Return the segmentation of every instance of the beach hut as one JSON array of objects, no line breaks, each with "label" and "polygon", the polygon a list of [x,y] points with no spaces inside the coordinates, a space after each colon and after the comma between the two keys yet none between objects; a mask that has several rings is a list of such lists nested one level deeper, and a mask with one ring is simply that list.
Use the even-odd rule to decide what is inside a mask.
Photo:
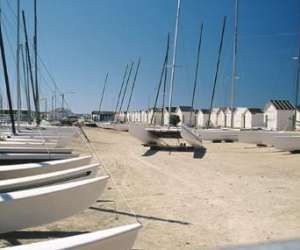
[{"label": "beach hut", "polygon": [[[164,110],[164,125],[168,125],[169,123],[169,107],[165,107]],[[176,115],[176,111],[177,107],[171,107],[171,115]]]},{"label": "beach hut", "polygon": [[217,127],[225,127],[226,121],[226,117],[225,112],[226,108],[219,108],[218,112],[217,113]]},{"label": "beach hut", "polygon": [[295,107],[287,100],[270,100],[266,105],[264,111],[264,122],[267,129],[272,130],[289,130],[293,128],[293,119],[295,111]]},{"label": "beach hut", "polygon": [[300,130],[300,106],[297,107],[296,118],[296,129],[299,130]]},{"label": "beach hut", "polygon": [[236,128],[245,128],[245,119],[244,114],[247,109],[247,107],[236,107],[233,116],[233,127]]},{"label": "beach hut", "polygon": [[211,111],[210,121],[209,122],[211,127],[217,127],[217,121],[218,113],[220,109],[221,108],[213,108]]},{"label": "beach hut", "polygon": [[150,124],[152,119],[152,124],[159,125],[161,125],[162,121],[162,108],[150,108],[148,111],[148,124]]},{"label": "beach hut", "polygon": [[243,115],[244,123],[243,121],[244,127],[244,128],[249,129],[256,128],[260,128],[264,126],[264,114],[262,110],[258,108],[247,108]]},{"label": "beach hut", "polygon": [[232,127],[232,119],[235,109],[236,108],[226,108],[225,113],[225,127]]},{"label": "beach hut", "polygon": [[[195,113],[192,107],[190,106],[178,106],[175,112],[178,117],[179,117],[180,121],[178,125],[180,126],[184,124],[187,125],[195,126]],[[190,119],[190,115],[191,117],[191,122]],[[192,117],[191,115],[192,113]]]},{"label": "beach hut", "polygon": [[207,109],[199,109],[198,111],[197,109],[196,116],[196,127],[201,128],[203,128],[207,126],[208,118],[209,114],[209,110]]}]

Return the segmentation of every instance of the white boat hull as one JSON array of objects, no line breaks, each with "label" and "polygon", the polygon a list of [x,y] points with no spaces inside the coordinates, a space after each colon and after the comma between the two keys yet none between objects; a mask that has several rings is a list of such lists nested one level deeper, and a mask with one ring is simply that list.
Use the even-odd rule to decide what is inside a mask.
[{"label": "white boat hull", "polygon": [[190,128],[183,125],[182,128],[181,133],[181,137],[189,144],[194,147],[198,147],[196,148],[202,147],[202,141],[201,136],[197,135],[194,130],[193,130]]},{"label": "white boat hull", "polygon": [[65,249],[72,250],[130,250],[133,246],[137,236],[139,230],[142,226],[137,223],[135,224],[127,225],[95,232],[82,234],[80,235],[62,238],[63,239],[58,239],[35,243],[26,245],[4,248],[4,250],[67,250]]},{"label": "white boat hull", "polygon": [[97,171],[99,164],[92,164],[86,166],[78,167],[66,170],[58,171],[50,173],[43,174],[17,178],[9,179],[4,180],[0,181],[0,193],[12,192],[13,191],[29,189],[42,186],[47,186],[66,182],[76,180],[80,180],[95,177],[97,173]]},{"label": "white boat hull", "polygon": [[47,224],[70,216],[89,207],[93,203],[94,203],[103,191],[109,177],[105,176],[101,177],[67,183],[45,187],[36,188],[23,191],[19,191],[8,193],[4,193],[0,194],[0,233],[4,233],[31,227]]},{"label": "white boat hull", "polygon": [[159,138],[151,133],[152,132],[147,131],[145,127],[141,124],[131,123],[129,126],[129,134],[132,136],[136,138],[144,144],[147,145],[160,145],[163,143],[161,143]]},{"label": "white boat hull", "polygon": [[275,136],[273,139],[273,144],[275,148],[285,151],[293,152],[298,151],[300,151],[300,136]]},{"label": "white boat hull", "polygon": [[82,156],[68,159],[48,161],[43,162],[39,163],[32,163],[12,165],[6,165],[0,166],[0,180],[16,178],[28,176],[44,174],[59,171],[65,170],[78,167],[87,165],[91,162],[92,156]]},{"label": "white boat hull", "polygon": [[202,140],[213,141],[238,141],[238,137],[239,131],[235,130],[211,129],[197,129],[197,133],[202,137]]},{"label": "white boat hull", "polygon": [[70,154],[72,153],[72,149],[70,148],[47,148],[46,146],[40,147],[12,147],[8,146],[6,147],[0,147],[0,153],[47,153],[52,154],[50,153],[58,154],[62,153],[63,154]]}]

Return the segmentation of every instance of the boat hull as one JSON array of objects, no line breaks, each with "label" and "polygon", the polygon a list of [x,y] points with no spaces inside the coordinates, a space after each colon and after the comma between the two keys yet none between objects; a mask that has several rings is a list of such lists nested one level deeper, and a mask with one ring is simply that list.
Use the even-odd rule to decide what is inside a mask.
[{"label": "boat hull", "polygon": [[46,161],[39,163],[32,163],[12,165],[4,166],[0,166],[0,180],[16,178],[28,176],[44,174],[59,171],[65,170],[82,166],[87,165],[91,162],[92,156],[82,156],[73,158],[60,160]]},{"label": "boat hull", "polygon": [[194,147],[198,147],[196,148],[202,147],[202,141],[201,136],[197,135],[192,129],[183,125],[182,128],[181,133],[181,137],[189,144]]},{"label": "boat hull", "polygon": [[140,141],[145,145],[160,145],[163,143],[161,143],[159,138],[151,133],[152,132],[147,131],[145,127],[141,124],[131,123],[129,126],[129,131],[130,135],[134,137]]},{"label": "boat hull", "polygon": [[273,143],[274,147],[280,150],[292,152],[300,152],[300,136],[277,136],[273,138]]},{"label": "boat hull", "polygon": [[90,179],[45,187],[37,188],[21,191],[0,194],[0,222],[0,233],[4,233],[26,228],[47,224],[70,216],[89,207],[93,203],[94,203],[103,191],[109,176]]},{"label": "boat hull", "polygon": [[46,186],[77,180],[81,180],[94,177],[96,176],[99,164],[92,164],[90,165],[84,166],[50,173],[30,176],[4,180],[0,181],[0,193],[13,192],[15,191],[29,189],[37,187]]},{"label": "boat hull", "polygon": [[52,240],[25,245],[12,247],[8,248],[4,248],[4,250],[61,250],[100,250],[130,250],[133,246],[137,236],[138,232],[142,226],[140,224],[136,223],[137,224],[127,225],[110,229],[103,230],[95,232],[82,234],[77,236],[65,237],[66,238]]}]

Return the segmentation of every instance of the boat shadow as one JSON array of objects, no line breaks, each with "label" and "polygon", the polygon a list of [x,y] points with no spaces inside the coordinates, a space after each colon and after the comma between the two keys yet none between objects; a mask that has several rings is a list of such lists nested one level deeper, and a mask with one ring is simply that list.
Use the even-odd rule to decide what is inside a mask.
[{"label": "boat shadow", "polygon": [[207,151],[205,147],[201,147],[197,148],[190,146],[183,146],[185,147],[179,146],[172,146],[166,145],[168,146],[152,146],[141,156],[147,157],[152,156],[159,152],[170,152],[168,153],[177,152],[182,152],[193,153],[193,158],[197,159],[201,159],[205,156],[206,152]]},{"label": "boat shadow", "polygon": [[33,240],[55,238],[62,238],[70,236],[73,236],[85,233],[88,233],[88,231],[15,231],[13,232],[5,233],[0,235],[0,240],[4,240],[9,244],[6,246],[12,246],[19,245],[23,244],[19,241],[21,240]]},{"label": "boat shadow", "polygon": [[143,219],[157,221],[163,222],[172,223],[183,225],[191,225],[191,223],[189,222],[177,220],[171,219],[166,219],[158,217],[145,215],[131,213],[129,212],[120,211],[113,209],[102,208],[96,207],[93,206],[88,209],[95,210],[100,212],[113,213],[111,214],[123,215],[131,217],[134,217],[138,219]]}]

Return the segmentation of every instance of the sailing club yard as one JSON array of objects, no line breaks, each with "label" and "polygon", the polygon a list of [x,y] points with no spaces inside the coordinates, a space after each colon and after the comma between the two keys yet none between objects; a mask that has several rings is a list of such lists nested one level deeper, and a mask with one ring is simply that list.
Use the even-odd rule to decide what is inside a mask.
[{"label": "sailing club yard", "polygon": [[233,143],[203,143],[207,151],[199,158],[194,158],[192,152],[152,151],[142,145],[127,133],[95,128],[85,128],[86,133],[92,142],[92,147],[78,141],[73,143],[75,148],[83,153],[88,153],[90,148],[94,149],[103,166],[99,170],[99,174],[110,174],[112,178],[104,193],[95,204],[85,211],[63,220],[45,226],[27,229],[16,232],[1,235],[0,247],[64,237],[125,224],[138,220],[143,224],[143,228],[139,234],[134,249],[149,250],[214,249],[223,246],[293,239],[299,238],[300,232],[300,154],[292,154],[265,147],[261,148],[249,144]]}]

